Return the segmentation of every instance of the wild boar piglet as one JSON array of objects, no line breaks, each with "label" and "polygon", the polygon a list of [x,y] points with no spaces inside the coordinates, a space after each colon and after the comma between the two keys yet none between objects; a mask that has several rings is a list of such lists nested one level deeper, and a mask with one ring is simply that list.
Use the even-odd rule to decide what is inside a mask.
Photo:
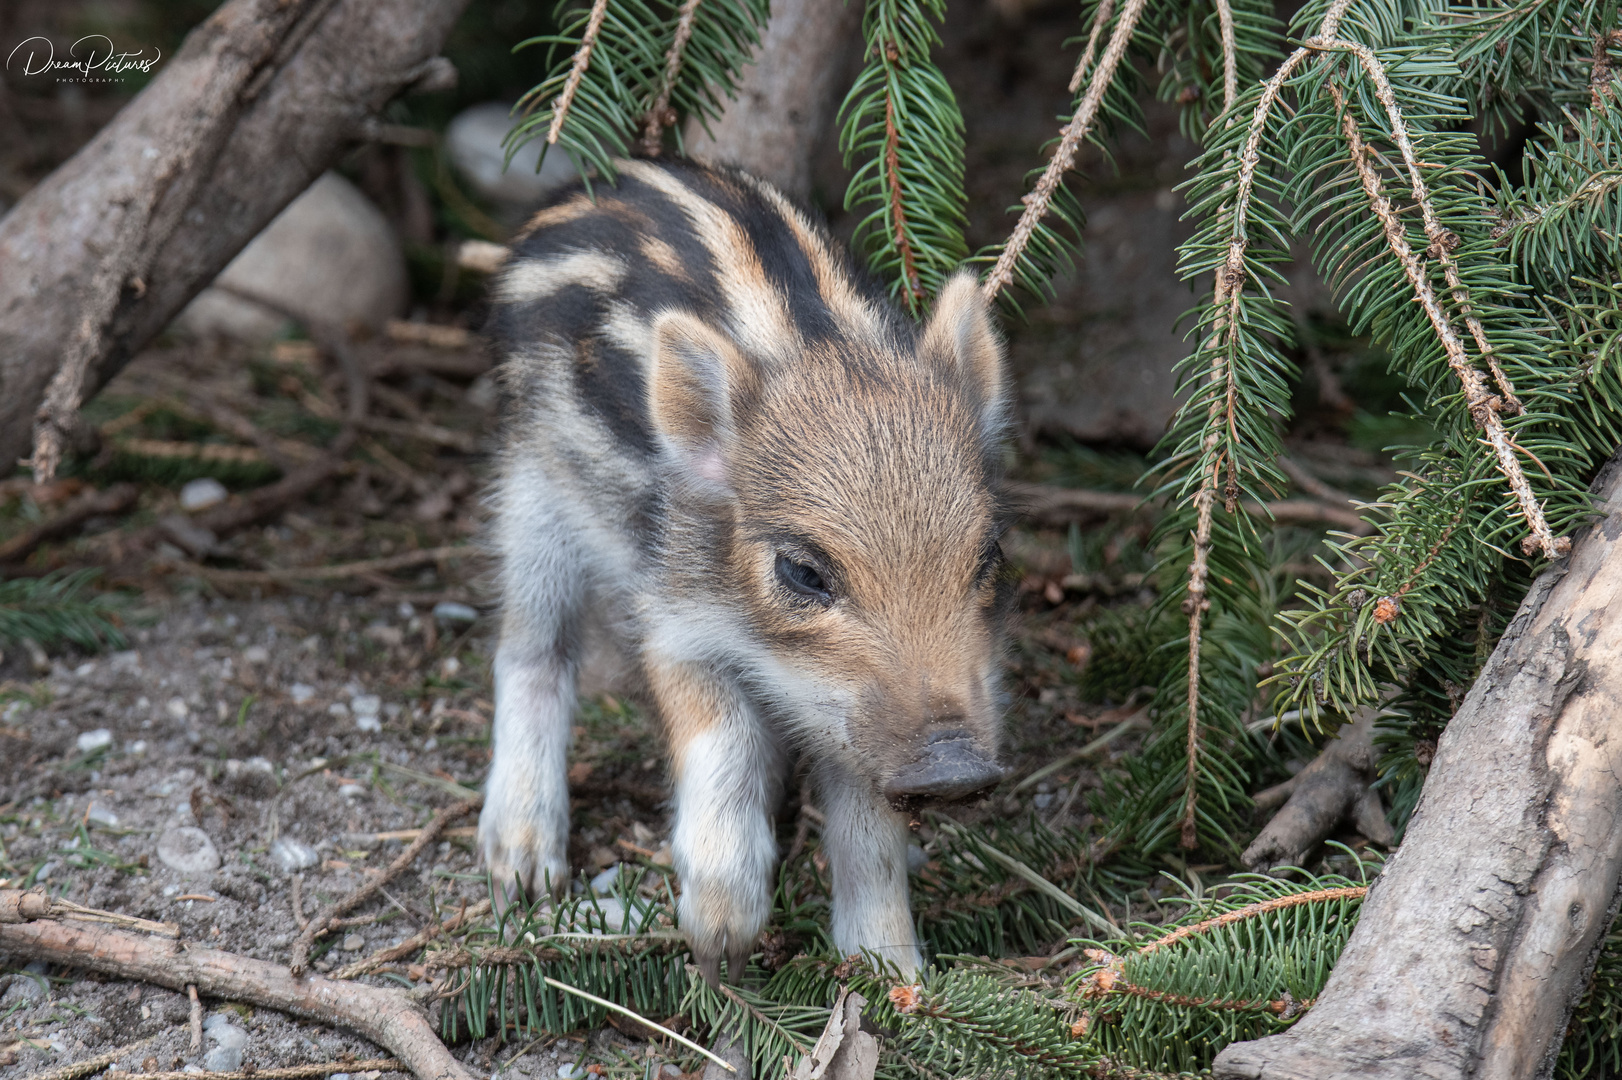
[{"label": "wild boar piglet", "polygon": [[676,162],[622,161],[617,185],[564,191],[532,219],[492,287],[491,329],[503,356],[504,424],[492,505],[502,613],[495,669],[494,753],[478,840],[495,881],[539,893],[566,884],[569,797],[566,760],[581,672],[606,657],[633,680],[664,728],[675,792],[671,842],[679,885],[678,920],[705,975],[716,980],[723,956],[735,979],[768,918],[778,851],[772,823],[792,761],[800,761],[825,819],[821,834],[832,877],[832,937],[844,953],[871,949],[911,974],[920,962],[907,895],[908,810],[978,792],[998,780],[1000,615],[1003,605],[996,468],[1006,409],[1001,344],[974,278],[962,273],[945,286],[921,329],[899,314],[819,226],[769,186],[745,174]]}]

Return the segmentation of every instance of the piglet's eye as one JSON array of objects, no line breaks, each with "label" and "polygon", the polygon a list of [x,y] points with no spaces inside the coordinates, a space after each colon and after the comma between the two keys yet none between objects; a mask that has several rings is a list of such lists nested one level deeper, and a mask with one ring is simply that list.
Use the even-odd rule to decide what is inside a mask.
[{"label": "piglet's eye", "polygon": [[816,568],[806,563],[797,561],[785,555],[777,555],[775,570],[778,581],[792,592],[798,595],[826,601],[830,598],[828,587],[823,577]]}]

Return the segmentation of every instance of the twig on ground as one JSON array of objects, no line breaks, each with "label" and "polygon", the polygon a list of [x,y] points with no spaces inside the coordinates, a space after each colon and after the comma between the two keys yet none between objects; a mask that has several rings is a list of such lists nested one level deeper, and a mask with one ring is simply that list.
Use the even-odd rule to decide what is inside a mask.
[{"label": "twig on ground", "polygon": [[[463,327],[445,324],[422,323],[399,320],[391,320],[386,324],[385,333],[390,340],[405,343],[423,344],[445,349],[463,349],[477,344],[479,339],[470,331]],[[459,259],[463,258],[471,246],[476,252],[482,248],[496,248],[505,257],[507,250],[504,246],[484,241],[464,241]]]},{"label": "twig on ground", "polygon": [[134,484],[120,483],[101,491],[89,492],[73,500],[56,516],[29,529],[0,545],[0,563],[14,563],[24,559],[43,543],[65,535],[93,517],[121,513],[133,507],[139,496],[139,490]]},{"label": "twig on ground", "polygon": [[302,888],[302,874],[294,874],[290,880],[290,905],[295,922],[301,931],[307,930],[310,922],[303,909]]},{"label": "twig on ground", "polygon": [[450,821],[482,806],[483,798],[482,794],[461,801],[435,815],[415,841],[381,873],[313,918],[293,944],[289,968],[296,977],[306,970],[309,950],[315,939],[327,931],[333,920],[372,898],[396,875],[411,865],[422,850],[437,839],[440,832]]},{"label": "twig on ground", "polygon": [[152,921],[118,913],[83,906],[61,898],[52,897],[42,891],[24,891],[20,889],[2,889],[0,893],[0,923],[20,923],[42,918],[72,919],[81,921],[98,922],[178,939],[179,929],[176,924]]},{"label": "twig on ground", "polygon": [[191,1037],[190,1048],[194,1054],[202,1049],[203,1029],[203,1020],[201,1002],[195,984],[188,984],[186,990],[189,1000],[189,1021]]},{"label": "twig on ground", "polygon": [[[1136,494],[1061,487],[1051,485],[1010,482],[1003,486],[1012,508],[1026,517],[1045,524],[1064,524],[1071,521],[1156,510],[1156,503]],[[1270,518],[1278,524],[1328,525],[1359,535],[1367,535],[1373,528],[1349,505],[1341,505],[1339,500],[1297,499],[1275,500],[1264,504],[1246,501],[1243,505],[1246,513],[1259,518]]]},{"label": "twig on ground", "polygon": [[326,566],[279,568],[258,571],[221,569],[190,563],[178,564],[181,569],[222,583],[260,585],[302,580],[313,581],[338,580],[409,568],[450,558],[476,554],[476,549],[468,545],[448,545],[369,560]]},{"label": "twig on ground", "polygon": [[335,971],[331,977],[335,979],[354,979],[384,965],[409,956],[439,936],[460,928],[467,920],[480,917],[490,911],[490,901],[486,899],[464,909],[445,921],[430,926],[402,942],[378,951],[365,958]]},{"label": "twig on ground", "polygon": [[28,1080],[78,1080],[101,1071],[125,1056],[138,1051],[156,1038],[156,1035],[145,1038],[108,1051],[80,1062],[65,1064],[34,1075]]},{"label": "twig on ground", "polygon": [[0,951],[18,959],[43,961],[142,981],[176,990],[191,986],[212,997],[251,1004],[332,1026],[347,1028],[383,1047],[421,1080],[474,1080],[438,1039],[428,1018],[403,991],[311,976],[297,979],[280,965],[194,944],[149,937],[105,927],[44,919],[21,924],[0,924]]},{"label": "twig on ground", "polygon": [[378,417],[363,417],[356,424],[363,430],[377,434],[382,434],[417,440],[451,448],[463,453],[472,454],[478,450],[478,438],[471,433],[453,430],[422,421],[404,421]]},{"label": "twig on ground", "polygon": [[392,1057],[357,1061],[312,1063],[298,1066],[233,1071],[165,1072],[140,1073],[140,1080],[308,1080],[337,1073],[386,1072],[405,1072],[405,1067]]}]

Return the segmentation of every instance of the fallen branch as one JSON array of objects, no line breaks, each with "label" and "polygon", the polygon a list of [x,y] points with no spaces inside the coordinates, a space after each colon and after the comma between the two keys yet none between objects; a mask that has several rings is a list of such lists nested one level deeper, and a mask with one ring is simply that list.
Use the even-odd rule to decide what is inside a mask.
[{"label": "fallen branch", "polygon": [[235,570],[215,568],[193,563],[179,563],[179,569],[222,583],[256,585],[265,585],[291,581],[330,581],[409,568],[452,558],[475,554],[476,550],[468,545],[450,545],[402,553],[398,555],[334,565],[305,567],[276,568],[268,570]]},{"label": "fallen branch", "polygon": [[490,901],[486,899],[462,910],[444,922],[432,925],[396,945],[385,948],[332,973],[333,979],[355,979],[384,965],[409,956],[441,935],[459,929],[467,920],[479,917],[490,911]]},{"label": "fallen branch", "polygon": [[[1158,512],[1158,504],[1133,493],[1097,491],[1040,484],[1009,482],[1003,486],[1011,508],[1028,518],[1043,524],[1055,525],[1139,512]],[[1245,502],[1245,512],[1254,517],[1272,520],[1278,524],[1327,525],[1358,535],[1367,535],[1373,528],[1348,504],[1299,498],[1274,501],[1264,504]]]},{"label": "fallen branch", "polygon": [[[61,1065],[33,1076],[28,1080],[78,1080],[101,1071],[127,1055],[137,1052],[153,1040],[157,1036],[149,1036],[80,1062]],[[196,1074],[186,1074],[190,1077]]]},{"label": "fallen branch", "polygon": [[139,496],[139,490],[134,484],[120,483],[101,491],[89,492],[70,502],[60,514],[27,530],[0,545],[0,564],[22,561],[43,543],[68,534],[93,517],[122,513],[133,507]]},{"label": "fallen branch", "polygon": [[1339,733],[1312,762],[1293,778],[1255,796],[1258,806],[1285,804],[1242,854],[1242,862],[1252,870],[1264,871],[1280,865],[1303,865],[1308,853],[1348,820],[1365,837],[1388,847],[1395,838],[1378,794],[1371,786],[1377,778],[1377,754],[1373,743],[1377,710],[1367,709]]},{"label": "fallen branch", "polygon": [[110,928],[73,922],[44,919],[18,924],[0,924],[0,952],[15,959],[53,963],[183,991],[189,985],[214,998],[242,1002],[353,1031],[386,1049],[421,1080],[475,1080],[439,1041],[426,1014],[403,991],[315,977],[295,978],[282,966],[186,942],[158,939]]},{"label": "fallen branch", "polygon": [[281,1068],[249,1069],[225,1072],[217,1071],[200,1071],[148,1072],[139,1074],[141,1080],[308,1080],[340,1073],[352,1074],[371,1071],[382,1072],[402,1072],[406,1070],[402,1063],[392,1058],[382,1058],[351,1061],[323,1062]]},{"label": "fallen branch", "polygon": [[450,821],[482,806],[483,794],[461,801],[435,815],[415,841],[381,873],[313,918],[292,946],[289,969],[296,977],[306,971],[309,950],[315,939],[327,931],[338,917],[371,899],[394,877],[412,864],[423,849],[436,840],[440,832]]}]

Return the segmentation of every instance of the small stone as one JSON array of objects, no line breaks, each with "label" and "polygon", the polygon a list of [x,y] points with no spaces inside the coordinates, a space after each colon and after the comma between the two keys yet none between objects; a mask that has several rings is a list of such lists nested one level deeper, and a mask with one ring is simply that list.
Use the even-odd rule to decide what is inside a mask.
[{"label": "small stone", "polygon": [[299,840],[289,837],[282,837],[270,846],[269,853],[273,860],[287,873],[292,873],[315,866],[320,861],[320,857],[313,847]]},{"label": "small stone", "polygon": [[600,895],[607,894],[613,890],[619,877],[622,863],[615,863],[592,878],[590,883],[592,888]]},{"label": "small stone", "polygon": [[316,691],[314,687],[301,683],[294,683],[288,691],[293,704],[300,705],[306,704],[315,698]]},{"label": "small stone", "polygon": [[243,650],[242,658],[245,663],[256,665],[261,665],[269,662],[269,652],[267,648],[261,645],[253,645]]},{"label": "small stone", "polygon": [[377,695],[361,694],[353,697],[350,703],[350,707],[355,714],[377,716],[381,710],[381,699]]},{"label": "small stone", "polygon": [[115,827],[119,824],[118,816],[111,810],[99,804],[92,804],[87,813],[87,820],[104,826]]},{"label": "small stone", "polygon": [[50,860],[43,864],[34,875],[34,882],[36,885],[47,881],[59,866],[59,862],[55,860]]},{"label": "small stone", "polygon": [[358,730],[371,733],[377,733],[381,731],[381,722],[379,718],[375,715],[358,715],[356,718],[356,726]]},{"label": "small stone", "polygon": [[341,948],[347,952],[357,952],[362,950],[365,946],[365,939],[359,934],[352,933],[345,936],[341,944]]},{"label": "small stone", "polygon": [[339,795],[346,799],[352,799],[357,798],[365,794],[365,788],[358,784],[345,784],[339,787]]},{"label": "small stone", "polygon": [[334,702],[329,705],[327,710],[329,714],[338,717],[343,717],[349,715],[350,711],[349,707],[345,704],[341,702]]},{"label": "small stone", "polygon": [[144,755],[148,749],[148,743],[144,740],[135,740],[127,745],[127,752],[132,755],[137,756]]},{"label": "small stone", "polygon": [[1035,795],[1032,801],[1035,808],[1042,810],[1048,809],[1055,802],[1055,795],[1051,793],[1040,793]]},{"label": "small stone", "polygon": [[181,873],[188,874],[199,874],[210,873],[218,869],[221,864],[220,856],[207,834],[195,827],[183,826],[168,829],[160,838],[157,847],[157,854],[164,864]]},{"label": "small stone", "polygon": [[229,1015],[224,1013],[213,1013],[203,1023],[204,1032],[212,1038],[219,1047],[240,1050],[246,1047],[248,1040],[246,1031],[232,1023]]},{"label": "small stone", "polygon": [[922,871],[928,862],[928,855],[919,844],[909,844],[907,851],[907,867],[909,872],[916,873]]},{"label": "small stone", "polygon": [[76,743],[78,750],[82,753],[89,753],[109,747],[113,741],[113,737],[109,729],[103,728],[81,733],[77,738]]},{"label": "small stone", "polygon": [[461,672],[461,664],[459,659],[454,656],[448,656],[442,660],[439,666],[441,677],[447,679],[455,678]]},{"label": "small stone", "polygon": [[91,661],[79,665],[74,669],[73,674],[75,678],[83,679],[94,673],[96,666],[95,662]]},{"label": "small stone", "polygon": [[205,1071],[218,1072],[235,1072],[240,1068],[243,1056],[242,1048],[231,1048],[223,1046],[217,1046],[205,1054],[203,1061]]},{"label": "small stone", "polygon": [[432,614],[437,621],[446,622],[460,622],[471,623],[477,620],[478,616],[477,610],[466,604],[449,601],[441,601],[434,606]]},{"label": "small stone", "polygon": [[557,1074],[560,1080],[578,1080],[586,1075],[585,1071],[573,1062],[563,1064],[558,1067]]},{"label": "small stone", "polygon": [[230,495],[221,481],[208,477],[200,477],[187,482],[182,488],[179,497],[179,504],[183,510],[193,513],[215,506],[225,501]]},{"label": "small stone", "polygon": [[165,704],[165,712],[174,719],[183,721],[188,718],[189,709],[185,701],[179,697],[173,697]]}]

